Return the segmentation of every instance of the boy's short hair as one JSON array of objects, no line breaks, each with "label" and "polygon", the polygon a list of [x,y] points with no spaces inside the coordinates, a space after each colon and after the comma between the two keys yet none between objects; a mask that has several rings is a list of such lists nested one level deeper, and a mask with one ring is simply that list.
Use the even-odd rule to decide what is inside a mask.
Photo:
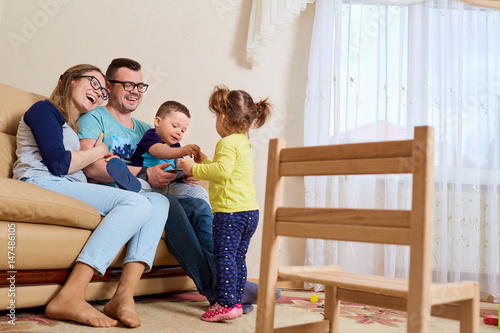
[{"label": "boy's short hair", "polygon": [[165,101],[159,108],[156,114],[156,116],[162,119],[171,112],[173,111],[180,112],[184,114],[189,118],[191,118],[190,112],[187,107],[180,103],[175,101]]}]

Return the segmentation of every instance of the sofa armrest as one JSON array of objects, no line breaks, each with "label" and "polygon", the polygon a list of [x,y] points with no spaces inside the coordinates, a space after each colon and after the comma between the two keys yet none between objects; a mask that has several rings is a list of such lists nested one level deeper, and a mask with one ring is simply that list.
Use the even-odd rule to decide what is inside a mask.
[{"label": "sofa armrest", "polygon": [[79,200],[56,192],[50,191],[39,186],[8,178],[0,177],[0,220],[16,222],[26,222],[66,226],[80,228],[90,230],[94,230],[101,220],[101,216],[97,210],[91,206]]}]

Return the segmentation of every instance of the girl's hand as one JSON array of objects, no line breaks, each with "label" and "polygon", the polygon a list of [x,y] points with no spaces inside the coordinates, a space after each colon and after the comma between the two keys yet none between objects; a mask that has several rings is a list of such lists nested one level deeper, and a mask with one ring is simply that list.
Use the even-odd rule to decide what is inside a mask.
[{"label": "girl's hand", "polygon": [[193,166],[195,163],[194,161],[182,159],[179,159],[178,162],[179,167],[183,167],[182,168],[185,174],[190,175],[192,175],[192,170]]},{"label": "girl's hand", "polygon": [[183,178],[184,183],[190,185],[198,185],[200,184],[200,180],[195,179],[193,176],[189,176],[185,175]]},{"label": "girl's hand", "polygon": [[196,155],[195,154],[193,158],[196,163],[200,163],[205,159],[207,158],[207,154],[206,156],[200,149]]}]

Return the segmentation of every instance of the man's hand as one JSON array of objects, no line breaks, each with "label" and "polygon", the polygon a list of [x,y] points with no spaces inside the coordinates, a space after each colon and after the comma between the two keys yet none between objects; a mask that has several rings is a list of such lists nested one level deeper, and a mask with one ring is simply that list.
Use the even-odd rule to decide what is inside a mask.
[{"label": "man's hand", "polygon": [[165,172],[164,169],[170,166],[170,163],[163,163],[165,164],[160,164],[153,167],[147,169],[148,178],[148,182],[152,187],[160,189],[164,188],[168,184],[175,179],[176,175],[175,173]]}]

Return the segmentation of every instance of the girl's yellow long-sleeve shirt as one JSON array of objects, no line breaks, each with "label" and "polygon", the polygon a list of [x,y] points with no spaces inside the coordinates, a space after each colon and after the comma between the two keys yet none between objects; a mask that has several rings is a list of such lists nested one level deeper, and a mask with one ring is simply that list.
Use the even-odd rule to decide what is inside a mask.
[{"label": "girl's yellow long-sleeve shirt", "polygon": [[245,135],[235,133],[223,138],[217,143],[213,160],[206,159],[200,164],[194,164],[192,171],[195,179],[209,180],[209,196],[212,207],[212,212],[227,212],[225,213],[254,210],[259,209],[255,197],[255,191],[253,183],[254,169],[253,159],[251,145],[248,139]]}]

